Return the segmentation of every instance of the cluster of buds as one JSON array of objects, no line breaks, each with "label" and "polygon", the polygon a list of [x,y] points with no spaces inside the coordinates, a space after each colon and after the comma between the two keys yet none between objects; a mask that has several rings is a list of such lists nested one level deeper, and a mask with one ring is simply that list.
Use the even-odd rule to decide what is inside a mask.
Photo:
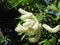
[{"label": "cluster of buds", "polygon": [[19,23],[15,29],[15,31],[20,32],[26,33],[24,34],[28,36],[28,40],[32,43],[38,42],[40,38],[41,34],[41,32],[42,28],[43,28],[52,33],[55,33],[59,31],[60,29],[60,25],[55,26],[57,27],[52,28],[46,24],[41,24],[38,20],[34,15],[33,13],[29,12],[26,11],[20,8],[20,9],[17,10],[23,15],[19,16],[21,17],[19,18],[25,22],[22,24]]}]

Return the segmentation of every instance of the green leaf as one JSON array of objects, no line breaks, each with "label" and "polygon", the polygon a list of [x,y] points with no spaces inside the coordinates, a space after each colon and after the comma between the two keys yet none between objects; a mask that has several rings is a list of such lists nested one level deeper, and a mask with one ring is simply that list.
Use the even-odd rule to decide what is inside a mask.
[{"label": "green leaf", "polygon": [[50,42],[47,40],[46,40],[43,45],[50,45]]},{"label": "green leaf", "polygon": [[59,0],[58,7],[60,10],[60,2]]},{"label": "green leaf", "polygon": [[29,0],[8,0],[8,1],[12,7],[12,8],[18,6],[19,4],[23,4],[24,3],[25,4],[31,1]]},{"label": "green leaf", "polygon": [[52,38],[48,40],[49,39],[45,39],[44,41],[39,42],[39,45],[43,45],[41,44],[46,45],[55,45],[56,43],[56,38],[52,36]]},{"label": "green leaf", "polygon": [[4,37],[2,31],[1,33],[1,28],[0,31],[0,43],[3,41]]},{"label": "green leaf", "polygon": [[36,16],[39,22],[42,22],[43,18],[43,15],[41,14],[37,14]]},{"label": "green leaf", "polygon": [[55,45],[56,43],[56,38],[52,36],[53,37],[49,40],[50,44],[51,45]]}]

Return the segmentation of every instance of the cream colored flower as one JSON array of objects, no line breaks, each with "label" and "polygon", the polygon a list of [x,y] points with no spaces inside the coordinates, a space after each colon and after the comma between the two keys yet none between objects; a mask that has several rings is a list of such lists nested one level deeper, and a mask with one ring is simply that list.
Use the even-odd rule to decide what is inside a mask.
[{"label": "cream colored flower", "polygon": [[[40,39],[42,27],[47,30],[47,31],[51,33],[55,33],[59,31],[60,29],[60,25],[55,26],[57,27],[52,28],[48,25],[47,24],[43,24],[39,23],[37,19],[34,15],[34,14],[26,11],[20,8],[18,11],[22,14],[20,18],[21,20],[25,21],[21,26],[20,22],[15,29],[15,31],[20,32],[26,33],[24,34],[30,37],[28,38],[31,43],[39,42],[37,41]],[[32,36],[33,36],[33,37],[32,38]]]},{"label": "cream colored flower", "polygon": [[42,25],[44,29],[45,29],[51,33],[55,33],[59,31],[60,31],[60,25],[55,26],[57,27],[52,28],[46,24],[44,24]]},{"label": "cream colored flower", "polygon": [[[18,11],[22,14],[20,18],[21,19],[24,21],[25,21],[21,26],[20,22],[15,29],[15,31],[20,32],[24,32],[26,36],[27,35],[30,37],[28,38],[31,43],[37,42],[39,40],[41,31],[42,26],[40,24],[35,16],[31,13],[24,10],[20,8]],[[36,35],[34,36],[32,38],[32,35]]]}]

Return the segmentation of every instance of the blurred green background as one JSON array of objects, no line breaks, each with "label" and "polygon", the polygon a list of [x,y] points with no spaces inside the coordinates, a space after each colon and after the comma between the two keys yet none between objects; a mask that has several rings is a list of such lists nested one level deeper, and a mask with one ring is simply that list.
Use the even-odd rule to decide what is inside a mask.
[{"label": "blurred green background", "polygon": [[25,37],[24,38],[22,42],[21,39],[24,35],[24,33],[23,33],[20,35],[19,36],[17,32],[14,31],[16,30],[14,30],[16,26],[18,23],[18,22],[22,23],[20,19],[15,19],[18,18],[19,18],[20,14],[21,15],[18,11],[19,8],[21,8],[27,11],[34,13],[38,20],[38,21],[42,23],[42,24],[45,23],[52,27],[54,27],[59,24],[60,24],[60,0],[0,0],[0,45],[60,45],[60,31],[56,33],[52,34],[48,32],[44,29],[42,29],[42,31],[41,35],[42,35],[39,41],[40,42],[34,43],[30,43],[28,40],[27,38],[26,40],[27,36]]}]

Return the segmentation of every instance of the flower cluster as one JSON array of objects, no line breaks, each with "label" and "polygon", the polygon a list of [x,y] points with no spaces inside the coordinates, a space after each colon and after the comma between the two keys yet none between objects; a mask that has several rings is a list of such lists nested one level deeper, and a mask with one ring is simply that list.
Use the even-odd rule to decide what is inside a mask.
[{"label": "flower cluster", "polygon": [[20,32],[24,32],[25,34],[26,35],[30,37],[28,38],[30,42],[32,42],[33,43],[38,41],[39,40],[41,31],[40,31],[42,27],[41,24],[42,23],[39,23],[36,17],[31,13],[24,10],[20,8],[18,11],[22,14],[20,18],[20,19],[24,21],[24,22],[21,26],[20,22],[15,29],[15,31]]},{"label": "flower cluster", "polygon": [[24,23],[22,24],[19,23],[15,29],[15,31],[20,32],[26,33],[24,34],[28,36],[28,40],[32,43],[38,42],[39,38],[40,39],[42,27],[47,30],[47,31],[51,33],[55,33],[59,31],[60,29],[60,25],[55,26],[57,27],[52,28],[46,24],[41,24],[38,20],[35,16],[33,16],[35,15],[30,12],[28,12],[20,8],[18,11],[22,14],[20,18],[20,19],[24,21]]}]

